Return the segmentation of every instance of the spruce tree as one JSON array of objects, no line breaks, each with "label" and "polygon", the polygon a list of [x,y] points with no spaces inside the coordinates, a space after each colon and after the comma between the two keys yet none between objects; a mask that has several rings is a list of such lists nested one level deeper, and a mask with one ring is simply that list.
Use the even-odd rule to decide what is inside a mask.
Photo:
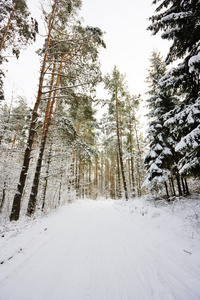
[{"label": "spruce tree", "polygon": [[173,96],[171,89],[163,87],[159,84],[160,79],[165,75],[166,71],[166,66],[159,52],[154,51],[150,59],[151,63],[147,80],[150,88],[149,93],[151,97],[147,100],[149,109],[148,117],[150,121],[149,122],[148,137],[149,146],[149,150],[146,155],[145,162],[147,170],[147,174],[144,186],[148,187],[147,186],[151,184],[165,185],[167,195],[169,196],[167,185],[167,180],[173,176],[172,167],[175,158],[173,154],[174,150],[173,148],[174,146],[172,139],[169,135],[169,131],[164,123],[165,121],[163,117],[167,112],[173,109],[177,98]]},{"label": "spruce tree", "polygon": [[199,77],[200,73],[200,2],[196,0],[177,1],[173,0],[170,1],[166,0],[162,1],[154,0],[153,4],[159,4],[156,10],[156,14],[150,18],[152,23],[148,28],[154,35],[161,31],[163,32],[161,36],[164,39],[172,40],[172,45],[169,50],[166,60],[167,65],[179,59],[183,60],[177,66],[173,68],[161,79],[160,83],[163,87],[177,89],[181,95],[182,100],[174,110],[170,114],[170,121],[166,120],[166,124],[170,125],[173,131],[177,131],[176,135],[179,139],[175,148],[176,152],[179,157],[178,168],[180,173],[185,176],[194,175],[200,176],[200,94],[199,89],[200,81]]}]

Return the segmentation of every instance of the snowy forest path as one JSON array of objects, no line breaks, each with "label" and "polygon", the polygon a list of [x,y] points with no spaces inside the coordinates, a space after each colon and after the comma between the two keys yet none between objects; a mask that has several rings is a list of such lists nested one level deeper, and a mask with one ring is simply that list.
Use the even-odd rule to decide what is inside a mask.
[{"label": "snowy forest path", "polygon": [[[7,300],[56,300],[135,300],[149,300],[153,299],[171,300],[175,299],[188,300],[199,300],[200,288],[196,291],[200,281],[194,270],[188,269],[183,263],[184,254],[179,256],[174,253],[174,246],[167,242],[167,238],[162,239],[162,235],[159,235],[159,228],[151,230],[150,224],[146,222],[145,216],[129,214],[123,209],[123,205],[117,205],[110,201],[81,201],[62,208],[57,214],[47,217],[46,222],[41,220],[42,224],[35,224],[29,231],[29,237],[26,241],[26,230],[21,233],[21,239],[18,243],[19,252],[1,265],[5,270],[4,276],[0,274],[0,300]],[[13,237],[19,240],[19,236]]]}]

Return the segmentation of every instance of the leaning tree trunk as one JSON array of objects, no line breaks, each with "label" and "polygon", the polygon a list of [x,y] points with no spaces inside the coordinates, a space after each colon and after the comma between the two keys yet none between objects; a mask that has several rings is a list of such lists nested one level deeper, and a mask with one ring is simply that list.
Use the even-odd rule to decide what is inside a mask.
[{"label": "leaning tree trunk", "polygon": [[48,28],[48,35],[43,63],[40,74],[39,83],[38,93],[37,97],[32,114],[31,122],[30,126],[28,139],[26,149],[24,155],[24,159],[22,169],[20,175],[19,181],[16,192],[14,198],[12,209],[10,216],[10,221],[17,220],[19,219],[19,217],[21,206],[21,202],[22,196],[24,189],[30,162],[30,156],[35,135],[36,130],[37,112],[41,101],[42,95],[43,86],[45,71],[46,73],[46,66],[47,60],[50,44],[52,27],[58,2],[58,0],[55,0],[49,21]]},{"label": "leaning tree trunk", "polygon": [[[53,88],[54,76],[54,69],[52,74],[51,86],[48,99],[46,110],[42,136],[39,155],[37,162],[37,164],[34,178],[30,196],[28,204],[27,213],[28,216],[31,216],[34,212],[35,210],[38,191],[40,175],[42,164],[43,155],[47,138],[49,128],[51,120],[53,109],[54,106],[59,84],[60,82],[60,77],[62,69],[63,64],[64,60],[66,62],[70,60],[77,54],[81,47],[81,45],[80,45],[78,50],[73,54],[69,57],[68,58],[69,54],[62,54],[57,74],[57,79],[55,85],[54,94],[53,92],[52,102],[51,99],[51,91]],[[55,62],[54,64],[54,68],[55,70]]]},{"label": "leaning tree trunk", "polygon": [[116,104],[116,123],[117,133],[118,147],[119,157],[121,169],[123,183],[125,195],[126,201],[128,201],[128,192],[126,182],[125,176],[124,167],[122,156],[122,152],[121,145],[119,129],[119,118],[118,107],[117,90],[116,92],[116,98],[115,96]]},{"label": "leaning tree trunk", "polygon": [[[34,213],[36,205],[37,196],[41,170],[44,151],[46,143],[48,133],[54,106],[57,93],[56,89],[53,94],[53,98],[51,102],[51,91],[49,94],[49,98],[47,104],[44,123],[43,128],[42,138],[41,141],[39,155],[37,162],[35,174],[32,187],[27,210],[27,215],[30,216]],[[55,86],[57,87],[59,85],[60,79],[60,74],[61,72],[63,59],[64,55],[63,56],[59,67],[58,74]],[[53,87],[54,77],[54,73],[53,71],[51,83],[51,88]]]},{"label": "leaning tree trunk", "polygon": [[[46,200],[46,196],[48,181],[50,166],[52,155],[53,139],[53,135],[50,142],[49,155],[48,153],[47,166],[45,180],[44,187],[43,185],[42,202],[42,211],[44,211],[45,204]],[[49,97],[47,105],[46,113],[46,117],[48,117],[49,110],[50,106],[50,97]],[[56,63],[54,63],[52,79],[51,80],[51,86],[53,85],[54,79],[54,75]],[[56,114],[54,116],[54,128],[55,130],[56,120]],[[56,111],[57,113],[57,105],[56,107]],[[48,94],[51,95],[51,93]]]}]

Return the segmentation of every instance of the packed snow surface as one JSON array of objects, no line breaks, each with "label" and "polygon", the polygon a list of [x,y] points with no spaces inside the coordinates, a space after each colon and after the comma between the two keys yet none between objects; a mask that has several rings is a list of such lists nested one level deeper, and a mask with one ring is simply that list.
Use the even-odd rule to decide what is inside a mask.
[{"label": "packed snow surface", "polygon": [[17,222],[3,224],[0,241],[0,300],[119,300],[173,300],[200,300],[200,246],[199,223],[200,201],[197,196],[195,199],[189,199],[176,200],[170,204],[160,201],[153,202],[146,199],[136,199],[128,202],[107,200],[95,201],[80,201],[61,207],[50,215],[31,220],[22,219]]}]

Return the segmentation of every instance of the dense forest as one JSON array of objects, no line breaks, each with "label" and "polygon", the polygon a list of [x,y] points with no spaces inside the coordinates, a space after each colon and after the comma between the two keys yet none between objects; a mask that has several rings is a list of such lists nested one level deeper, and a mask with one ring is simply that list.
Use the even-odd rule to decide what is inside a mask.
[{"label": "dense forest", "polygon": [[[114,199],[139,197],[147,193],[164,195],[168,199],[173,196],[187,196],[190,192],[190,181],[196,180],[199,184],[200,168],[200,44],[200,2],[196,0],[177,1],[171,0],[153,1],[155,12],[153,16],[149,16],[149,31],[154,35],[162,33],[161,37],[172,41],[166,59],[156,50],[149,54],[148,76],[145,80],[148,86],[147,113],[148,124],[147,137],[142,134],[138,112],[142,101],[142,96],[130,94],[126,81],[126,75],[121,73],[116,66],[107,74],[101,74],[99,51],[100,47],[106,48],[103,31],[98,27],[84,26],[80,17],[81,0],[54,0],[51,7],[42,7],[43,19],[46,25],[43,47],[37,51],[41,64],[39,72],[38,90],[33,108],[23,97],[13,98],[9,105],[4,94],[5,76],[2,65],[11,63],[9,56],[20,57],[20,51],[36,41],[38,33],[38,20],[33,19],[25,0],[0,1],[0,116],[0,179],[0,212],[3,217],[15,221],[19,219],[20,214],[34,215],[45,213],[67,202],[87,198],[96,200],[99,196]],[[101,82],[108,94],[108,99],[97,99],[96,90]],[[96,119],[96,112],[101,107],[105,112],[100,119]]]}]

